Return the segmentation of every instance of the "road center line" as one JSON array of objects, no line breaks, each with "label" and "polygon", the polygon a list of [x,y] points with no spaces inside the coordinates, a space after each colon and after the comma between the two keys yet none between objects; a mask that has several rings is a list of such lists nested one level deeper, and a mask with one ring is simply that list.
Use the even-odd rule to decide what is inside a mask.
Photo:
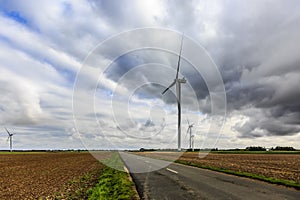
[{"label": "road center line", "polygon": [[176,174],[178,174],[178,172],[169,168],[167,168],[165,169]]}]

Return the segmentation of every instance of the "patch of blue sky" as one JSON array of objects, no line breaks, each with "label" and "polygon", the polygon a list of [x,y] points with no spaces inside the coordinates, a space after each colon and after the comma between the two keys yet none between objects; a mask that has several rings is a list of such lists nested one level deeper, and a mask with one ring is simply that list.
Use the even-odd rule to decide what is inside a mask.
[{"label": "patch of blue sky", "polygon": [[141,102],[129,101],[129,104],[136,106],[143,107],[150,107],[148,103],[144,102]]},{"label": "patch of blue sky", "polygon": [[48,59],[46,58],[45,58],[41,61],[50,65],[58,72],[67,80],[67,85],[65,86],[72,87],[74,83],[76,78],[76,74],[77,72],[70,70],[68,70],[63,67],[58,66],[54,63]]},{"label": "patch of blue sky", "polygon": [[0,5],[0,15],[4,17],[12,20],[25,27],[31,29],[29,30],[33,31],[37,33],[40,33],[40,31],[38,27],[31,23],[31,21],[24,16],[20,11],[10,10],[3,8],[4,6],[1,5],[1,2]]},{"label": "patch of blue sky", "polygon": [[17,11],[13,11],[1,10],[1,11],[4,15],[4,16],[14,20],[15,21],[21,24],[25,24],[24,25],[28,24],[28,20],[19,12]]},{"label": "patch of blue sky", "polygon": [[165,110],[168,112],[172,112],[170,113],[177,112],[177,104],[175,107],[175,103],[172,107],[172,105],[167,105],[164,107],[164,111]]},{"label": "patch of blue sky", "polygon": [[8,38],[0,34],[0,42],[5,42],[7,44],[11,44],[11,40]]},{"label": "patch of blue sky", "polygon": [[97,96],[95,97],[106,97],[110,98],[113,97],[113,91],[109,89],[102,87],[98,85],[96,89],[95,95]]},{"label": "patch of blue sky", "polygon": [[67,80],[67,85],[64,85],[68,87],[73,87],[76,77],[76,72],[64,69],[60,69],[60,68],[56,70]]},{"label": "patch of blue sky", "polygon": [[72,14],[73,12],[73,8],[71,4],[66,2],[64,2],[63,5],[63,11],[64,15],[68,15],[67,16]]}]

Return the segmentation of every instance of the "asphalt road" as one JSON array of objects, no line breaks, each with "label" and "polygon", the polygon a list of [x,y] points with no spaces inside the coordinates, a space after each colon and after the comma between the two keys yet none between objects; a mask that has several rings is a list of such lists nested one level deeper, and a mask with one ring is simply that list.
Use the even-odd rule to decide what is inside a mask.
[{"label": "asphalt road", "polygon": [[269,199],[275,200],[284,199],[300,199],[300,192],[292,188],[288,188],[259,181],[235,176],[198,168],[183,165],[144,157],[122,152],[120,154],[123,160],[131,174],[136,185],[140,196],[143,199],[155,199],[160,200],[164,199],[177,200],[186,199],[190,200],[195,199],[199,200],[203,199],[207,199],[211,200],[216,199],[256,199],[254,200]]}]

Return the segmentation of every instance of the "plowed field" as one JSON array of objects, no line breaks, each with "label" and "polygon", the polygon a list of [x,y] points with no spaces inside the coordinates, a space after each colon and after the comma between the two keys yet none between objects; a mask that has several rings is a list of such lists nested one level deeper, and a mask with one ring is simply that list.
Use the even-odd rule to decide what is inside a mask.
[{"label": "plowed field", "polygon": [[300,154],[221,154],[209,153],[208,155],[204,154],[199,157],[199,154],[195,152],[187,152],[182,155],[181,156],[177,153],[170,152],[170,153],[165,152],[157,153],[153,152],[151,153],[140,153],[140,154],[163,159],[176,160],[179,156],[179,160],[199,164],[203,166],[207,166],[214,167],[236,171],[241,172],[246,172],[254,174],[262,175],[267,177],[271,177],[279,179],[291,180],[300,183]]},{"label": "plowed field", "polygon": [[255,174],[263,175],[267,177],[272,177],[280,179],[292,180],[300,183],[300,155],[284,154],[210,154],[202,159],[198,158],[198,155],[194,153],[186,153],[179,159],[185,161],[191,161],[203,165],[221,168],[241,172],[247,172]]},{"label": "plowed field", "polygon": [[[92,187],[97,181],[103,167],[95,158],[88,153],[35,153],[31,154],[27,153],[18,153],[14,154],[0,154],[0,199],[53,199],[58,197],[65,198],[72,193],[80,193],[81,190],[85,188]],[[79,194],[77,194],[77,198],[81,198]]]}]

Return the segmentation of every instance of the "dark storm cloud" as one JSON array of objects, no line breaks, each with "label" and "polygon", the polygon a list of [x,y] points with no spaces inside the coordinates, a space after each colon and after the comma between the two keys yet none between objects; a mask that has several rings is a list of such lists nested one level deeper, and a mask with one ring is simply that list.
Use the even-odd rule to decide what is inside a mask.
[{"label": "dark storm cloud", "polygon": [[234,127],[234,128],[241,133],[240,137],[260,137],[273,135],[278,136],[293,135],[299,132],[300,130],[300,125],[298,124],[293,124],[285,123],[279,118],[266,118],[263,114],[260,118],[256,118],[252,117],[248,122],[240,126],[241,125]]},{"label": "dark storm cloud", "polygon": [[[300,48],[300,29],[299,25],[300,21],[300,13],[299,15],[300,2],[295,0],[285,1],[248,1],[224,1],[219,4],[219,12],[213,20],[208,14],[213,3],[205,2],[202,4],[203,10],[197,12],[195,1],[179,8],[179,2],[175,1],[167,9],[170,13],[174,13],[181,20],[173,26],[182,30],[191,35],[198,35],[197,39],[205,46],[220,69],[227,93],[227,107],[229,116],[234,111],[238,110],[240,114],[247,116],[250,120],[242,125],[238,125],[235,129],[239,132],[241,137],[256,137],[268,135],[291,135],[299,133],[300,115],[300,58],[298,52]],[[212,22],[215,35],[211,37],[204,37],[206,29],[205,24]],[[201,88],[194,88],[200,101],[210,95]],[[247,108],[256,108],[254,113],[248,113]],[[166,23],[172,23],[173,18],[165,18]],[[189,80],[191,83],[199,81],[196,77]],[[196,25],[198,33],[194,33]],[[201,107],[202,111],[206,107]]]},{"label": "dark storm cloud", "polygon": [[[227,98],[227,107],[229,115],[234,111],[238,110],[243,115],[247,116],[250,120],[244,124],[236,127],[241,137],[255,137],[267,135],[292,135],[299,132],[298,126],[300,122],[300,100],[300,59],[297,52],[300,47],[300,29],[298,25],[300,21],[300,15],[298,11],[300,5],[300,1],[254,1],[250,2],[232,1],[225,1],[221,3],[219,12],[213,19],[208,15],[197,10],[197,2],[192,1],[183,5],[179,2],[173,0],[171,4],[166,4],[166,11],[175,15],[167,15],[163,18],[162,22],[181,31],[185,31],[187,35],[195,36],[202,43],[209,52],[219,68],[224,82]],[[117,59],[106,73],[115,81],[135,66],[150,63],[160,63],[176,68],[177,56],[166,52],[159,52],[151,50],[145,50],[138,52],[132,52]],[[187,79],[196,95],[199,102],[206,101],[204,105],[200,105],[201,112],[210,113],[209,92],[202,76],[183,60],[181,66],[181,73]],[[142,97],[160,97],[161,85],[151,85],[139,91]],[[207,28],[204,23],[212,22],[216,34],[208,41],[196,36],[204,33]],[[124,18],[128,8],[125,6],[113,15],[111,19],[114,24],[123,22],[120,18]],[[109,4],[101,2],[100,11],[104,13],[117,10],[115,3]],[[193,101],[188,92],[183,89],[184,102],[187,108]],[[170,91],[163,99],[168,104],[175,104],[174,95]],[[248,107],[255,107],[260,114],[253,115],[247,112]],[[209,11],[211,4],[205,2],[202,7],[205,13]],[[152,72],[149,76],[164,78],[160,72]],[[170,84],[173,80],[172,76],[168,77]],[[128,21],[133,21],[129,16]],[[133,76],[132,81],[136,80]]]},{"label": "dark storm cloud", "polygon": [[[178,55],[172,54],[169,52],[164,51],[155,49],[141,49],[143,50],[131,52],[116,59],[108,68],[105,73],[106,73],[108,77],[116,82],[123,76],[132,69],[146,64],[156,63],[162,65],[170,67],[174,69],[174,74],[176,69],[178,60]],[[145,75],[145,78],[149,80],[154,80],[159,78],[167,80],[167,85],[154,84],[150,81],[148,86],[139,91],[142,97],[150,98],[157,97],[161,98],[161,92],[173,82],[175,75],[173,76],[162,70],[160,71],[156,71],[149,69],[150,73],[145,74],[141,73],[134,74],[131,78],[132,81],[128,81],[128,84],[132,85],[132,82],[136,82],[141,75]],[[180,72],[182,76],[186,79],[191,86],[193,90],[196,94],[199,100],[206,98],[209,93],[207,87],[203,78],[195,68],[189,63],[185,60],[181,58],[181,63]],[[167,103],[176,103],[176,99],[174,99],[174,95],[171,90],[166,93],[166,97],[163,99]],[[188,95],[187,95],[186,103],[188,103]],[[184,94],[187,91],[183,91]]]},{"label": "dark storm cloud", "polygon": [[[229,36],[228,39],[221,39],[217,42],[222,50],[214,54],[222,73],[227,92],[228,107],[229,111],[236,109],[250,118],[248,122],[235,128],[241,135],[241,137],[256,137],[268,135],[291,135],[299,133],[300,93],[300,59],[296,52],[300,47],[300,38],[295,36],[300,34],[300,27],[296,24],[300,24],[300,18],[298,10],[300,3],[297,1],[275,1],[267,3],[266,1],[249,3],[238,3],[231,0],[227,6],[231,8],[235,8],[234,14],[228,9],[223,9],[219,25],[220,35],[224,37]],[[250,107],[258,108],[259,116],[247,113],[245,110]]]}]

